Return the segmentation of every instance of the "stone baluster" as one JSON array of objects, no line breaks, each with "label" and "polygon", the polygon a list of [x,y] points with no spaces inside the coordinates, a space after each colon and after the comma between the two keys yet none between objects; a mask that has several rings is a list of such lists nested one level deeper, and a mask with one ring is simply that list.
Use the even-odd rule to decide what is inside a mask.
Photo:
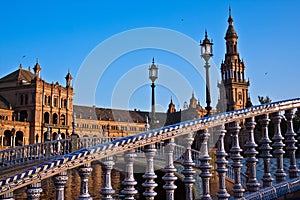
[{"label": "stone baluster", "polygon": [[[300,126],[297,132],[297,140],[300,140]],[[300,117],[300,106],[298,109],[297,107],[297,112],[296,112],[299,119]],[[300,143],[298,143],[298,146],[300,146]]]},{"label": "stone baluster", "polygon": [[211,159],[209,155],[208,148],[208,144],[207,144],[210,134],[209,134],[207,129],[203,129],[205,130],[201,130],[200,140],[201,144],[200,153],[199,157],[200,163],[199,169],[201,170],[200,176],[202,180],[202,186],[203,194],[201,198],[201,200],[210,200],[212,199],[210,193],[210,178],[212,175],[210,171],[212,167],[210,163]]},{"label": "stone baluster", "polygon": [[68,180],[67,171],[64,171],[58,174],[59,175],[54,176],[54,183],[56,190],[56,200],[63,200],[64,198],[64,192],[67,181]]},{"label": "stone baluster", "polygon": [[230,150],[231,154],[231,158],[233,161],[232,168],[233,166],[234,172],[234,182],[235,182],[232,190],[233,190],[235,200],[236,199],[244,199],[244,191],[243,187],[241,183],[241,167],[244,166],[240,163],[243,158],[240,154],[242,151],[239,144],[239,133],[241,128],[238,123],[239,122],[233,122],[229,124],[232,138],[232,147]]},{"label": "stone baluster", "polygon": [[186,195],[186,199],[193,199],[193,191],[192,189],[194,181],[195,183],[194,174],[196,173],[194,169],[193,168],[195,165],[194,161],[193,163],[192,155],[191,146],[194,140],[193,135],[194,134],[190,133],[188,134],[187,134],[185,139],[184,140],[184,145],[186,149],[184,156],[184,160],[183,164],[184,166],[184,170],[182,170],[182,173],[185,177],[183,181],[185,184]]},{"label": "stone baluster", "polygon": [[89,193],[88,188],[88,180],[90,173],[91,175],[92,169],[90,166],[90,164],[85,164],[79,168],[78,172],[81,179],[80,194],[78,198],[78,200],[92,200],[92,198]]},{"label": "stone baluster", "polygon": [[166,183],[163,186],[163,187],[166,191],[166,199],[169,200],[174,200],[174,191],[177,187],[174,183],[177,179],[177,177],[173,174],[177,171],[175,167],[174,168],[173,155],[175,146],[174,139],[175,138],[171,138],[165,148],[166,160],[166,166],[163,171],[166,173],[162,178]]},{"label": "stone baluster", "polygon": [[41,182],[37,182],[37,183],[32,184],[27,187],[27,199],[32,200],[38,200],[40,197],[42,191],[43,191],[41,187]]},{"label": "stone baluster", "polygon": [[124,181],[123,180],[122,184],[124,187],[124,189],[120,192],[126,197],[123,199],[131,200],[135,199],[133,195],[137,194],[137,189],[136,191],[135,186],[137,183],[134,178],[133,165],[136,155],[133,149],[129,151],[125,152],[126,174]]},{"label": "stone baluster", "polygon": [[142,177],[146,179],[142,186],[145,187],[145,191],[143,194],[147,200],[154,200],[154,198],[157,194],[154,190],[155,187],[157,187],[157,183],[155,183],[154,179],[158,177],[157,176],[154,171],[154,166],[153,159],[155,155],[156,151],[155,144],[153,144],[145,146],[145,150],[144,150],[146,158],[147,165],[145,174]]},{"label": "stone baluster", "polygon": [[219,200],[227,200],[230,196],[226,189],[226,184],[225,186],[226,181],[225,179],[227,170],[228,171],[227,167],[228,161],[226,160],[226,156],[228,155],[225,150],[224,143],[224,137],[226,132],[225,127],[223,124],[220,128],[219,133],[219,137],[217,143],[218,151],[217,149],[216,155],[216,159],[215,163],[217,164],[216,172],[217,171],[219,175],[219,189],[217,193],[217,196]]},{"label": "stone baluster", "polygon": [[295,145],[296,141],[295,136],[297,136],[293,129],[293,116],[294,118],[293,110],[287,110],[285,111],[285,115],[287,122],[287,131],[285,135],[286,137],[285,143],[287,144],[286,151],[287,151],[289,156],[290,156],[290,160],[289,175],[290,178],[295,178],[299,176],[298,174],[299,170],[297,168],[296,161],[296,157],[295,155],[297,148]]},{"label": "stone baluster", "polygon": [[102,163],[103,179],[103,187],[100,191],[100,192],[102,195],[102,200],[113,200],[113,199],[112,195],[115,193],[115,189],[114,191],[111,184],[111,172],[115,163],[114,164],[113,157],[106,157]]},{"label": "stone baluster", "polygon": [[262,179],[263,183],[263,187],[268,187],[272,186],[272,183],[273,179],[270,172],[270,158],[272,158],[273,157],[271,153],[269,152],[273,149],[272,148],[269,144],[271,144],[272,141],[269,139],[268,130],[269,121],[270,121],[268,114],[264,114],[266,115],[262,115],[259,121],[262,127],[262,137],[260,141],[261,145],[260,149],[261,151],[261,155],[259,155],[263,158],[264,164],[264,174]]},{"label": "stone baluster", "polygon": [[247,157],[246,164],[247,168],[248,180],[246,186],[247,184],[247,189],[251,192],[255,192],[259,190],[259,188],[260,184],[258,182],[256,178],[256,164],[258,160],[257,161],[256,156],[258,153],[255,148],[257,147],[257,144],[255,143],[254,134],[254,129],[256,124],[254,118],[255,117],[251,117],[246,119],[246,130],[248,135],[248,139],[246,145],[245,143],[245,147],[247,150],[246,149],[245,154]]},{"label": "stone baluster", "polygon": [[283,156],[285,152],[282,148],[286,145],[282,142],[284,138],[281,133],[281,129],[280,125],[282,117],[281,116],[279,112],[275,112],[277,113],[273,113],[273,118],[272,118],[274,125],[274,135],[272,139],[273,141],[274,142],[272,146],[274,149],[273,153],[276,158],[277,169],[276,170],[275,175],[276,179],[276,183],[278,183],[285,182],[286,178],[286,174],[283,167]]},{"label": "stone baluster", "polygon": [[13,196],[13,192],[9,192],[11,193],[7,193],[5,194],[0,196],[0,200],[14,200]]}]

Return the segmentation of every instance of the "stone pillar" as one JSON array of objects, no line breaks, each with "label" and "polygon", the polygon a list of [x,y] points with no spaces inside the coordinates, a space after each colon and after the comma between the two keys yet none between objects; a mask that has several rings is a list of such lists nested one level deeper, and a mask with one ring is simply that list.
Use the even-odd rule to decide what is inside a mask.
[{"label": "stone pillar", "polygon": [[228,171],[227,167],[228,161],[226,160],[226,156],[228,155],[225,150],[224,143],[224,137],[226,132],[225,127],[223,124],[220,128],[219,133],[219,138],[217,144],[218,149],[216,153],[216,159],[215,163],[217,164],[216,172],[217,171],[219,175],[219,191],[217,192],[217,196],[219,200],[228,200],[228,199],[230,196],[226,189],[226,181],[225,176],[226,178],[226,172]]},{"label": "stone pillar", "polygon": [[91,175],[92,169],[90,166],[90,164],[84,164],[84,165],[80,167],[78,171],[79,171],[79,175],[81,179],[80,193],[80,197],[79,195],[78,200],[92,200],[92,198],[89,193],[88,190],[88,180],[90,173]]},{"label": "stone pillar", "polygon": [[182,174],[185,176],[183,181],[185,184],[186,195],[186,199],[193,199],[193,189],[192,191],[193,184],[195,181],[194,176],[196,172],[195,171],[193,168],[195,165],[192,158],[191,146],[194,140],[193,135],[193,133],[188,133],[190,134],[187,134],[184,140],[184,145],[186,149],[184,156],[184,160],[183,164],[184,166],[184,170],[182,170]]},{"label": "stone pillar", "polygon": [[14,200],[13,196],[13,192],[9,192],[11,193],[7,193],[5,194],[0,196],[0,200]]},{"label": "stone pillar", "polygon": [[155,183],[154,179],[158,177],[157,176],[154,171],[154,166],[153,159],[155,155],[156,151],[155,144],[153,144],[145,146],[145,150],[144,150],[146,158],[147,165],[145,174],[142,177],[146,179],[142,186],[145,187],[145,191],[143,194],[147,200],[154,200],[154,198],[157,194],[154,190],[155,187],[157,187],[157,183]]},{"label": "stone pillar", "polygon": [[37,183],[32,184],[27,187],[27,199],[32,200],[38,200],[40,197],[42,191],[43,191],[41,187],[41,182],[37,182]]},{"label": "stone pillar", "polygon": [[261,145],[262,144],[260,148],[261,152],[261,155],[259,155],[263,158],[264,162],[264,174],[262,179],[263,181],[263,187],[268,187],[272,186],[272,183],[273,179],[270,172],[270,158],[274,157],[270,153],[270,152],[272,149],[269,144],[271,144],[271,140],[269,139],[268,132],[269,119],[268,114],[266,114],[261,116],[260,120],[259,120],[262,127],[262,137],[260,141]]},{"label": "stone pillar", "polygon": [[235,183],[232,190],[233,190],[235,200],[236,199],[244,199],[244,191],[243,187],[241,183],[241,168],[243,165],[242,166],[241,161],[243,158],[240,154],[241,151],[242,153],[242,150],[239,145],[239,134],[241,127],[240,127],[238,122],[233,122],[229,124],[232,138],[232,147],[230,150],[231,154],[231,158],[233,161],[232,168],[233,166],[234,172],[234,178]]},{"label": "stone pillar", "polygon": [[287,144],[286,151],[287,151],[289,156],[290,156],[290,160],[289,175],[290,178],[295,178],[299,176],[298,173],[299,171],[296,164],[296,157],[295,155],[297,148],[295,145],[296,141],[295,136],[297,136],[293,129],[293,119],[294,117],[293,110],[287,110],[285,111],[285,115],[287,122],[287,131],[285,135],[286,137],[285,143]]},{"label": "stone pillar", "polygon": [[246,119],[246,130],[248,135],[248,139],[246,145],[245,143],[245,148],[247,149],[245,152],[246,157],[247,155],[247,161],[246,159],[247,165],[248,178],[247,183],[247,188],[249,191],[250,192],[255,192],[259,190],[259,187],[260,185],[256,177],[256,164],[258,161],[259,160],[255,158],[258,153],[255,148],[258,146],[255,142],[254,135],[254,131],[256,123],[255,122],[255,118],[253,117]]},{"label": "stone pillar", "polygon": [[64,192],[67,181],[68,180],[67,171],[64,171],[58,174],[59,175],[54,176],[54,183],[56,190],[56,200],[64,200]]},{"label": "stone pillar", "polygon": [[200,138],[201,144],[199,159],[201,163],[199,167],[199,168],[201,171],[200,176],[202,180],[202,185],[203,195],[201,198],[201,200],[210,200],[212,199],[210,193],[210,178],[212,175],[210,171],[212,167],[210,163],[211,159],[209,155],[207,142],[209,138],[210,134],[209,134],[207,129],[203,129],[205,130],[201,130],[201,134]]},{"label": "stone pillar", "polygon": [[174,167],[173,156],[174,149],[175,147],[174,138],[171,138],[165,148],[166,158],[166,166],[163,170],[166,174],[161,178],[166,182],[163,186],[163,187],[166,191],[166,199],[169,200],[173,200],[174,198],[174,191],[177,187],[174,183],[177,179],[177,177],[173,174],[176,172],[176,168]]},{"label": "stone pillar", "polygon": [[133,200],[134,198],[135,200],[134,195],[137,194],[137,189],[136,191],[135,186],[137,183],[134,178],[133,165],[134,160],[136,156],[134,150],[132,150],[125,152],[125,156],[126,170],[126,175],[124,180],[121,184],[125,187],[124,188],[121,192],[125,197],[124,199],[129,200]]},{"label": "stone pillar", "polygon": [[105,158],[102,164],[103,178],[103,187],[100,191],[100,192],[102,195],[102,200],[113,200],[113,198],[112,196],[115,192],[112,187],[111,182],[111,170],[112,170],[115,163],[114,162],[112,157],[109,157]]},{"label": "stone pillar", "polygon": [[277,113],[273,113],[273,118],[272,118],[274,125],[274,135],[272,139],[274,141],[273,145],[272,145],[274,149],[273,154],[274,154],[276,158],[277,168],[275,174],[276,179],[276,183],[286,182],[286,174],[283,167],[283,156],[285,152],[282,148],[286,145],[282,142],[284,138],[281,133],[281,129],[280,125],[282,117],[281,116],[279,112],[275,112]]}]

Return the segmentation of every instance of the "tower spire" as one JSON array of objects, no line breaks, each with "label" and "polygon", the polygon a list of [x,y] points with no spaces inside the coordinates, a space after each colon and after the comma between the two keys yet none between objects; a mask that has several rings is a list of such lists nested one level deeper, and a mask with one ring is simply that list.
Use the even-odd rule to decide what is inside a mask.
[{"label": "tower spire", "polygon": [[228,21],[229,25],[232,25],[233,21],[233,19],[231,13],[231,7],[229,4],[229,16]]}]

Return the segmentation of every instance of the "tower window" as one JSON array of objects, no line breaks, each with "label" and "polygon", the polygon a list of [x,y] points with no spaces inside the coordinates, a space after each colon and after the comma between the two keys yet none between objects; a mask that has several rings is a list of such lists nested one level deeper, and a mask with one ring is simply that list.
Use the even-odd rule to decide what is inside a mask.
[{"label": "tower window", "polygon": [[238,94],[238,99],[241,100],[243,99],[242,93],[240,91]]}]

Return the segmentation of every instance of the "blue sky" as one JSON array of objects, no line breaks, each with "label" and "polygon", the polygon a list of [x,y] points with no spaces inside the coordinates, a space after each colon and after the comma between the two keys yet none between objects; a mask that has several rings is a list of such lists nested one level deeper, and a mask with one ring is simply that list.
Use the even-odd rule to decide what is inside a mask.
[{"label": "blue sky", "polygon": [[[239,52],[246,65],[246,76],[251,80],[250,91],[253,103],[258,104],[257,95],[269,96],[273,101],[295,97],[299,96],[298,85],[300,67],[298,63],[300,39],[299,35],[300,1],[294,0],[286,1],[282,0],[206,1],[139,1],[12,1],[1,1],[0,14],[1,39],[0,48],[0,73],[1,77],[17,69],[21,62],[24,68],[33,67],[37,57],[42,68],[41,77],[47,81],[65,84],[64,78],[69,68],[75,80],[89,55],[106,41],[127,31],[149,27],[162,28],[180,33],[197,42],[204,38],[204,29],[208,30],[209,37],[214,41],[214,54],[212,67],[218,71],[225,52],[225,43],[224,36],[227,28],[228,6],[231,5],[235,28],[239,36],[238,45]],[[82,104],[93,104],[103,107],[114,107],[126,109],[133,109],[150,110],[150,82],[147,77],[148,73],[148,68],[154,56],[160,69],[156,87],[158,110],[165,111],[172,95],[176,108],[182,108],[184,100],[189,101],[192,91],[205,107],[205,91],[203,79],[198,72],[203,64],[199,55],[198,65],[194,66],[181,56],[162,49],[143,48],[138,50],[133,50],[121,55],[107,66],[100,66],[103,59],[99,54],[99,67],[104,67],[106,70],[97,83],[93,102],[86,102],[78,100],[81,92],[75,88],[75,102]],[[120,41],[119,46],[108,47],[112,51],[125,47],[130,41]],[[146,40],[150,36],[146,34],[137,39]],[[218,97],[216,95],[213,100],[214,106]],[[136,80],[129,74],[136,75]],[[174,44],[181,41],[174,40]],[[160,42],[160,37],[155,40]]]}]

